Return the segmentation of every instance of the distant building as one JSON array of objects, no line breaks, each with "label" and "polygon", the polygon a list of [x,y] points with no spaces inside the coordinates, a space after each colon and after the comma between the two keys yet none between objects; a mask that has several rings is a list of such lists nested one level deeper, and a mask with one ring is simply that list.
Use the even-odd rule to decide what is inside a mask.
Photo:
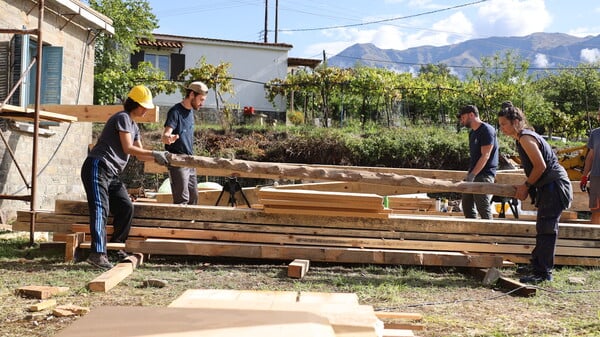
[{"label": "distant building", "polygon": [[[113,32],[112,21],[79,1],[65,0],[45,0],[42,42],[40,47],[37,34],[19,34],[5,32],[22,29],[28,31],[38,28],[38,0],[5,0],[0,2],[0,51],[0,102],[3,102],[36,56],[38,48],[42,47],[41,104],[93,104],[94,68],[94,38],[97,33],[103,31]],[[54,202],[58,195],[65,198],[80,198],[85,196],[78,172],[87,154],[88,146],[92,141],[92,123],[66,123],[46,122],[40,124],[44,136],[38,138],[37,178],[36,205],[42,209],[54,209]],[[12,118],[4,117],[0,111],[0,131],[7,142],[0,141],[0,195],[14,196],[31,194],[30,185],[33,157],[33,140],[31,128],[27,128],[29,121],[16,121]],[[25,107],[35,102],[35,90],[36,69],[35,64],[30,73],[6,103],[16,106]],[[0,199],[0,222],[5,223],[15,215],[17,210],[29,210],[29,204],[23,201],[8,199]],[[13,151],[15,159],[9,154]],[[18,172],[23,171],[24,178]]]},{"label": "distant building", "polygon": [[[255,112],[266,114],[273,118],[285,120],[286,104],[286,98],[279,96],[274,105],[266,99],[264,84],[276,78],[286,78],[291,61],[293,66],[313,65],[320,61],[287,57],[292,45],[280,43],[269,43],[236,41],[158,34],[154,34],[156,41],[140,40],[138,44],[142,48],[139,53],[132,55],[131,59],[134,66],[141,61],[148,61],[166,73],[167,77],[174,80],[184,69],[196,67],[203,56],[208,64],[231,63],[229,70],[236,95],[222,97],[226,102],[235,105],[240,112],[245,107],[253,107]],[[181,100],[181,93],[170,95],[157,95],[155,100],[163,111]],[[217,107],[212,91],[204,106],[205,110],[213,110]]]}]

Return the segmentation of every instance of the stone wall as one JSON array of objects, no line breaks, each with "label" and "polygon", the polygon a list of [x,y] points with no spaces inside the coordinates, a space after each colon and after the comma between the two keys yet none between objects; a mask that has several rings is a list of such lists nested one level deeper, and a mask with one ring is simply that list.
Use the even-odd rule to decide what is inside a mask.
[{"label": "stone wall", "polygon": [[[85,197],[80,177],[80,168],[87,154],[87,146],[92,142],[92,124],[77,122],[51,126],[47,129],[52,135],[38,137],[36,209],[53,209],[55,198],[81,199]],[[46,2],[49,9],[45,11],[43,38],[45,44],[56,46],[63,46],[63,58],[61,96],[61,104],[93,104],[93,78],[94,44],[87,42],[93,40],[84,22],[79,17],[68,23],[68,18],[55,14],[52,9],[55,5],[50,0]],[[26,195],[32,192],[27,186],[31,184],[33,153],[33,136],[31,132],[16,130],[12,121],[0,118],[0,131],[15,155],[14,161],[4,143],[0,141],[0,195]],[[13,0],[0,1],[0,28],[37,28],[38,20],[37,4],[33,1]],[[30,210],[31,204],[22,201],[0,200],[0,222],[6,223],[15,217],[17,210]],[[0,41],[10,41],[12,34],[0,34]],[[24,182],[17,168],[18,164],[27,182]],[[57,7],[55,12],[61,12]]]}]

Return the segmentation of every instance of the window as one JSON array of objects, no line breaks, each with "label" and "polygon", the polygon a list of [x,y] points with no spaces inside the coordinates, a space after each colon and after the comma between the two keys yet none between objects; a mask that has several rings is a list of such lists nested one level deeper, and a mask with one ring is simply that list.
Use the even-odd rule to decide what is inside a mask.
[{"label": "window", "polygon": [[178,77],[185,68],[185,54],[173,53],[169,55],[163,54],[157,54],[147,53],[143,50],[141,50],[131,55],[130,60],[132,68],[137,68],[138,64],[143,61],[150,62],[155,67],[161,70],[165,73],[165,78],[172,80],[177,80]]},{"label": "window", "polygon": [[[41,86],[40,99],[42,104],[60,104],[61,100],[62,65],[63,51],[62,47],[48,46],[42,46],[42,63]],[[11,41],[9,51],[11,60],[9,70],[10,75],[8,83],[1,83],[2,87],[6,84],[9,91],[18,81],[21,75],[27,68],[31,62],[37,55],[37,50],[38,46],[37,41],[29,39],[29,35],[22,35],[16,34]],[[19,88],[15,91],[10,101],[10,104],[24,106],[35,103],[35,97],[36,75],[37,68],[35,64],[26,78],[25,77]]]},{"label": "window", "polygon": [[154,67],[159,69],[165,73],[165,78],[170,78],[170,57],[169,55],[165,55],[145,53],[144,57],[144,61],[149,62],[154,66]]}]

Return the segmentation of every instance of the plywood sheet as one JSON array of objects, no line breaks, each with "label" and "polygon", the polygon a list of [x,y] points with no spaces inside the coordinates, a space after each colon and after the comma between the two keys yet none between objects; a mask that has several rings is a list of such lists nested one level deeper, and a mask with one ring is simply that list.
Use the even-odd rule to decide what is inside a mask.
[{"label": "plywood sheet", "polygon": [[309,312],[249,310],[229,309],[141,307],[112,307],[108,306],[96,308],[59,333],[54,337],[195,337],[199,336],[208,337],[229,337],[250,336],[273,337],[336,337],[333,329],[326,318]]}]

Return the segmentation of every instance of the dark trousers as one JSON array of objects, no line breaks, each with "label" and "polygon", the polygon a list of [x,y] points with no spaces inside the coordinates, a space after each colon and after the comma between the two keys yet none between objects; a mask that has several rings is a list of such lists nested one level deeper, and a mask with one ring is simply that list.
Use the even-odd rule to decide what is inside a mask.
[{"label": "dark trousers", "polygon": [[536,245],[532,252],[532,263],[535,273],[545,276],[551,275],[554,263],[555,250],[559,226],[559,219],[563,210],[563,206],[560,200],[560,196],[559,189],[556,183],[552,182],[537,189],[537,197],[538,201],[537,205],[536,232]]},{"label": "dark trousers", "polygon": [[81,170],[81,177],[87,196],[90,221],[90,230],[92,241],[91,248],[91,252],[106,253],[106,225],[108,221],[109,212],[113,213],[113,224],[114,230],[111,238],[111,242],[125,242],[129,234],[133,217],[133,205],[125,187],[119,176],[111,172],[102,160],[95,158],[87,158],[84,163]]}]

